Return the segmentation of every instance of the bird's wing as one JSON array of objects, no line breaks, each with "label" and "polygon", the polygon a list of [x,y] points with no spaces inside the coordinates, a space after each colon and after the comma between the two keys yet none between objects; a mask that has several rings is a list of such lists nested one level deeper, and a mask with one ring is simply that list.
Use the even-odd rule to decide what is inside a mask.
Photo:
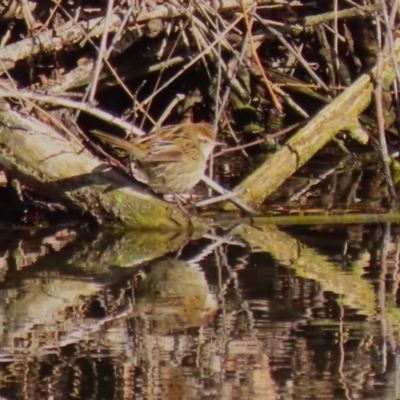
[{"label": "bird's wing", "polygon": [[169,162],[178,161],[182,159],[184,155],[181,145],[180,147],[175,141],[169,140],[157,140],[152,143],[149,153],[144,161],[151,162]]}]

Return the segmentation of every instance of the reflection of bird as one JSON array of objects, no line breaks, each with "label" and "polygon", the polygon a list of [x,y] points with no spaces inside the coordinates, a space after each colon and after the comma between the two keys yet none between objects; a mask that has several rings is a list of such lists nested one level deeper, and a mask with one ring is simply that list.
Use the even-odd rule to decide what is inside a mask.
[{"label": "reflection of bird", "polygon": [[200,181],[204,173],[207,161],[214,147],[220,144],[215,139],[212,134],[210,125],[203,123],[196,124],[192,123],[185,123],[161,128],[154,132],[150,137],[140,141],[132,142],[95,130],[91,132],[106,142],[123,149],[132,155],[136,159],[141,170],[141,180],[152,188],[156,193],[181,193],[189,191]]},{"label": "reflection of bird", "polygon": [[192,327],[202,326],[211,320],[218,308],[218,303],[214,294],[210,292],[204,273],[199,266],[185,261],[167,258],[159,261],[154,264],[148,274],[144,276],[143,280],[138,282],[137,287],[136,311],[157,322],[157,326],[159,331]]}]

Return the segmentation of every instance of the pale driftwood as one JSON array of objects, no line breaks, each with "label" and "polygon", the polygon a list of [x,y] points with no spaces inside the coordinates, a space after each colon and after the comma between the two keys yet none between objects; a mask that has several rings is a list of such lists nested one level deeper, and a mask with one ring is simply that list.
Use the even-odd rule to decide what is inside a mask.
[{"label": "pale driftwood", "polygon": [[75,141],[74,143],[64,138],[49,126],[29,116],[24,116],[12,110],[6,101],[0,100],[0,164],[25,184],[50,199],[60,200],[91,214],[101,223],[120,224],[135,228],[188,229],[192,221],[177,207],[161,200],[129,178],[124,176],[95,157]]},{"label": "pale driftwood", "polygon": [[[376,73],[375,69],[369,74],[364,74],[353,84],[327,106],[302,129],[294,136],[278,151],[271,156],[255,171],[236,187],[233,191],[237,193],[238,198],[255,209],[288,178],[299,168],[305,164],[313,155],[332,139],[339,132],[345,130],[356,133],[360,132],[357,118],[370,103],[373,90],[372,80]],[[391,58],[387,57],[384,63],[383,86],[388,87],[394,79],[394,73]],[[400,38],[395,41],[395,52],[399,60],[400,57]],[[227,208],[232,206],[227,204]]]},{"label": "pale driftwood", "polygon": [[[11,44],[0,49],[0,69],[10,69],[14,67],[16,61],[22,60],[40,53],[51,51],[58,51],[68,45],[76,44],[89,37],[98,37],[104,32],[104,17],[98,17],[92,19],[79,22],[69,21],[55,29],[51,29],[40,33],[36,35]],[[171,4],[166,5],[158,5],[148,12],[145,7],[139,12],[135,19],[135,23],[145,23],[155,19],[168,19],[186,15],[190,15],[190,11],[183,7],[177,7]],[[218,8],[219,11],[225,11],[233,9],[240,9],[241,5],[236,0],[226,0],[221,3]],[[122,18],[117,14],[113,14],[109,26],[109,32],[116,32],[122,23]],[[254,0],[244,0],[245,5],[249,6],[253,4]],[[270,0],[261,0],[258,4],[268,3]]]},{"label": "pale driftwood", "polygon": [[323,23],[337,19],[362,18],[370,17],[372,13],[382,11],[382,4],[373,4],[371,5],[359,6],[354,8],[344,9],[337,12],[334,11],[316,15],[308,16],[304,17],[303,23],[303,27],[307,27]]},{"label": "pale driftwood", "polygon": [[[101,35],[104,29],[104,18],[100,17],[91,20],[78,23],[69,21],[55,30],[51,30],[45,31],[35,36],[24,39],[0,49],[0,61],[1,59],[0,69],[4,69],[12,68],[15,62],[21,60],[31,57],[37,54],[49,51],[60,51],[64,46],[78,43],[87,37],[97,37]],[[116,31],[121,23],[121,19],[117,16],[113,14],[111,31]]]}]

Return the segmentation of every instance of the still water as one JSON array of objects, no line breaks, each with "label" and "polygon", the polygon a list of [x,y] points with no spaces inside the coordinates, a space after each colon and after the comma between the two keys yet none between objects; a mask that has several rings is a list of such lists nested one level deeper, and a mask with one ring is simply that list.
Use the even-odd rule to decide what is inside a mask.
[{"label": "still water", "polygon": [[0,399],[324,399],[400,399],[399,295],[399,226],[391,224],[359,225],[329,225],[286,227],[267,226],[259,228],[239,224],[219,231],[195,237],[163,232],[76,232],[69,230],[30,232],[0,232]]}]

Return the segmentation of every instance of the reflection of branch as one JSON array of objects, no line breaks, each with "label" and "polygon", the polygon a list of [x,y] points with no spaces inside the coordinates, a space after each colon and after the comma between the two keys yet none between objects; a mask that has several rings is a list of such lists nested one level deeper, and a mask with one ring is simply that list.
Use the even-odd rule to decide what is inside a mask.
[{"label": "reflection of branch", "polygon": [[[354,271],[349,280],[349,273],[343,273],[338,265],[319,253],[315,250],[303,244],[299,245],[298,241],[285,232],[280,231],[277,227],[272,225],[264,226],[263,231],[247,225],[239,225],[232,233],[238,234],[249,244],[269,253],[279,263],[293,269],[299,277],[316,280],[321,286],[322,290],[336,293],[341,296],[341,303],[350,307],[358,309],[365,315],[376,315],[376,302],[374,290],[372,284],[362,278],[358,271]],[[285,242],[285,246],[281,245]]]},{"label": "reflection of branch", "polygon": [[226,243],[232,245],[243,247],[245,247],[245,245],[244,244],[237,241],[232,241],[232,240],[228,238],[206,234],[201,237],[209,239],[214,241],[210,243],[210,244],[203,249],[194,257],[190,259],[190,262],[195,264],[199,262],[204,259],[210,254],[217,248],[223,244]]}]

